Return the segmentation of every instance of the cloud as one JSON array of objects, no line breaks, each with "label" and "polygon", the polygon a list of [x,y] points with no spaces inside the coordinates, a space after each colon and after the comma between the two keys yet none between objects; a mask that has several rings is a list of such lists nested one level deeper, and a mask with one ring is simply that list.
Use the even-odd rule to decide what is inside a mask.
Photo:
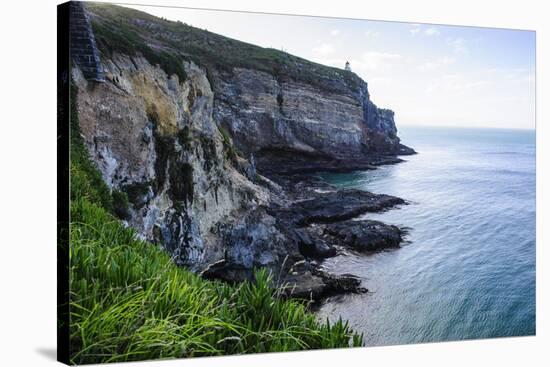
[{"label": "cloud", "polygon": [[330,31],[330,35],[334,37],[340,35],[341,33],[342,32],[338,29],[334,29]]},{"label": "cloud", "polygon": [[[349,59],[351,69],[364,77],[367,77],[363,73],[369,73],[375,71],[379,72],[378,73],[377,77],[384,77],[380,74],[391,69],[399,63],[403,62],[404,60],[402,56],[398,54],[385,52],[371,51],[362,54],[360,58]],[[337,67],[343,69],[346,61],[346,59],[341,58],[321,57],[324,55],[320,55],[320,57],[314,58],[313,61],[326,65]]]},{"label": "cloud", "polygon": [[422,34],[429,37],[433,36],[437,36],[441,34],[440,30],[438,28],[434,27],[424,28],[422,25],[418,24],[411,24],[409,30],[408,29],[409,33],[413,36],[415,36],[418,34]]},{"label": "cloud", "polygon": [[[372,51],[363,53],[361,60],[355,62],[359,68],[369,71],[377,70],[383,68],[391,67],[391,64],[402,59],[402,56],[399,54],[383,52]],[[354,67],[352,63],[352,68]]]},{"label": "cloud", "polygon": [[451,57],[445,56],[444,56],[432,61],[429,61],[425,62],[417,67],[419,68],[418,69],[422,71],[427,71],[437,69],[444,66],[449,65],[455,62],[455,59]]},{"label": "cloud", "polygon": [[463,89],[471,89],[489,85],[493,84],[493,81],[481,80],[480,81],[476,81],[464,84],[465,85],[459,86]]},{"label": "cloud", "polygon": [[505,68],[499,67],[501,68],[490,68],[486,69],[486,73],[491,75],[495,78],[497,78],[500,80],[515,83],[533,83],[535,80],[535,69],[525,67]]},{"label": "cloud", "polygon": [[466,45],[466,41],[462,38],[447,38],[447,43],[452,46],[453,52],[457,53],[458,54],[465,54],[469,53],[469,50]]},{"label": "cloud", "polygon": [[325,56],[328,55],[333,54],[335,51],[335,49],[333,45],[332,44],[324,43],[318,46],[314,47],[313,50],[314,53]]},{"label": "cloud", "polygon": [[475,90],[480,90],[480,89],[494,84],[494,82],[490,80],[479,80],[474,77],[457,74],[448,74],[439,78],[427,86],[426,91],[428,93],[434,93],[457,96]]},{"label": "cloud", "polygon": [[424,34],[427,36],[436,36],[440,34],[440,32],[437,28],[431,27],[426,29],[425,28]]},{"label": "cloud", "polygon": [[422,29],[422,25],[417,23],[413,23],[408,25],[410,26],[409,31],[409,32],[412,36],[416,36]]},{"label": "cloud", "polygon": [[367,30],[364,34],[366,38],[376,38],[381,34],[377,31]]},{"label": "cloud", "polygon": [[368,81],[370,86],[376,85],[374,86],[378,87],[383,86],[385,87],[392,86],[393,78],[389,76],[378,76],[374,77],[370,77]]}]

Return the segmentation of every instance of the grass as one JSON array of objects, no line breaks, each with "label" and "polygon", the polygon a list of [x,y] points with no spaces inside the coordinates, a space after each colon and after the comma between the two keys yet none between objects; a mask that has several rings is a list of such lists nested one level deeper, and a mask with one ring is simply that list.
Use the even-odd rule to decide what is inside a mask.
[{"label": "grass", "polygon": [[319,323],[303,301],[281,299],[273,287],[270,274],[260,269],[255,274],[256,282],[246,282],[236,286],[216,281],[206,280],[191,272],[175,265],[169,255],[158,247],[139,239],[134,229],[126,227],[113,215],[114,203],[127,200],[111,193],[101,179],[101,175],[89,158],[78,129],[75,89],[73,85],[71,103],[71,217],[69,259],[70,265],[70,362],[76,364],[131,361],[137,360],[285,351],[360,346],[363,338],[351,330],[345,321]]},{"label": "grass", "polygon": [[264,270],[257,270],[255,283],[244,282],[238,287],[219,282],[205,280],[187,270],[174,265],[168,254],[153,245],[137,239],[134,230],[125,227],[103,209],[85,199],[72,202],[71,212],[72,218],[70,256],[71,362],[75,364],[130,361],[147,359],[170,358],[343,347],[361,345],[361,337],[354,335],[346,323],[342,322],[320,324],[302,302],[280,299],[272,286],[270,275]]},{"label": "grass", "polygon": [[104,52],[111,53],[115,50],[131,56],[140,51],[150,62],[160,64],[166,72],[171,73],[180,68],[182,60],[191,61],[206,68],[212,85],[215,85],[212,75],[214,71],[231,73],[234,67],[254,69],[273,74],[277,80],[287,79],[307,83],[331,92],[348,92],[358,88],[364,83],[354,72],[318,64],[276,49],[261,47],[226,37],[179,22],[173,22],[132,9],[103,3],[86,3],[87,7],[92,13],[92,24],[100,49]]},{"label": "grass", "polygon": [[223,148],[224,150],[225,158],[231,161],[231,162],[235,162],[237,158],[237,156],[241,156],[242,158],[242,153],[240,153],[236,147],[233,144],[229,134],[226,129],[225,130],[222,126],[218,126],[218,130],[219,130],[222,137]]},{"label": "grass", "polygon": [[153,50],[136,31],[120,24],[102,24],[94,23],[94,33],[100,50],[110,55],[116,50],[129,56],[134,56],[140,53],[153,65],[159,65],[169,75],[177,74],[179,78],[179,82],[183,82],[186,78],[186,73],[180,59],[176,54],[160,50]]}]

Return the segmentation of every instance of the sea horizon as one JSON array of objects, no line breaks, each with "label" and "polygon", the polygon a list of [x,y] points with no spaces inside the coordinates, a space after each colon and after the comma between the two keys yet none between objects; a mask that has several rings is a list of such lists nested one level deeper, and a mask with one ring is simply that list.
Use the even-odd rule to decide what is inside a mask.
[{"label": "sea horizon", "polygon": [[477,126],[474,125],[470,126],[464,126],[454,125],[450,126],[440,125],[429,125],[415,124],[399,123],[397,125],[398,133],[403,128],[407,129],[408,128],[431,128],[454,129],[461,129],[484,130],[498,130],[513,131],[517,131],[536,132],[536,127],[532,128],[516,127],[499,127]]}]

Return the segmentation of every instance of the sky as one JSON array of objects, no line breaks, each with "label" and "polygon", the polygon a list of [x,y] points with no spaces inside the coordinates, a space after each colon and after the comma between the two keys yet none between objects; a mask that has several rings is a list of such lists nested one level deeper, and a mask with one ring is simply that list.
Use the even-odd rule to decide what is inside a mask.
[{"label": "sky", "polygon": [[380,107],[394,110],[397,125],[418,125],[535,129],[535,32],[530,31],[361,20],[232,12],[146,6],[130,6],[142,11],[171,20],[176,20],[229,37],[261,46],[275,48],[323,64],[342,68],[348,60],[353,71],[368,82],[371,99]]}]

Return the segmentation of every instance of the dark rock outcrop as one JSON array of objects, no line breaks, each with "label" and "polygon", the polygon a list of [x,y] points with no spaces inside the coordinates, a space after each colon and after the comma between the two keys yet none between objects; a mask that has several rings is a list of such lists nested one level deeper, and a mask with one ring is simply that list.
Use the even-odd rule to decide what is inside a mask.
[{"label": "dark rock outcrop", "polygon": [[360,252],[376,251],[388,248],[394,248],[399,246],[403,239],[404,231],[398,227],[393,225],[388,225],[378,221],[368,220],[362,220],[358,221],[352,220],[326,225],[323,230],[325,235],[329,236],[334,244],[339,246],[353,249]]},{"label": "dark rock outcrop", "polygon": [[285,149],[264,149],[257,152],[258,160],[257,165],[258,169],[262,174],[270,176],[277,175],[305,174],[325,171],[326,172],[348,172],[360,170],[372,170],[383,164],[393,164],[402,162],[404,161],[396,156],[371,154],[367,156],[342,158],[336,158],[324,155],[312,154]]},{"label": "dark rock outcrop", "polygon": [[315,193],[312,198],[292,203],[288,208],[283,208],[277,211],[278,216],[286,218],[297,226],[304,226],[313,223],[331,223],[356,217],[367,212],[377,212],[397,205],[406,203],[403,199],[385,194],[375,194],[360,190],[350,189],[323,193]]},{"label": "dark rock outcrop", "polygon": [[298,228],[300,229],[295,229],[294,233],[296,234],[300,253],[304,256],[310,258],[317,259],[321,259],[334,256],[336,255],[336,250],[333,246],[322,239],[318,237],[313,237],[304,229]]},{"label": "dark rock outcrop", "polygon": [[288,297],[317,301],[323,298],[346,293],[365,293],[369,291],[361,285],[361,280],[357,277],[351,274],[337,275],[327,273],[315,268],[310,271],[290,275],[286,277],[280,287],[283,296]]},{"label": "dark rock outcrop", "polygon": [[286,271],[294,264],[304,260],[299,250],[293,230],[268,213],[264,208],[260,207],[236,219],[220,226],[219,233],[223,243],[225,244],[224,257],[228,265],[249,269],[250,272],[255,268],[268,268],[275,272]]},{"label": "dark rock outcrop", "polygon": [[[281,297],[296,298],[313,301],[318,301],[324,298],[335,295],[349,293],[365,293],[369,291],[361,285],[361,280],[356,276],[349,274],[338,275],[330,274],[307,262],[302,261],[295,264],[284,273],[276,273],[272,272],[272,278]],[[204,278],[223,280],[233,284],[245,281],[254,281],[254,276],[248,269],[230,264],[223,259],[217,262],[209,265],[201,274]]]}]

